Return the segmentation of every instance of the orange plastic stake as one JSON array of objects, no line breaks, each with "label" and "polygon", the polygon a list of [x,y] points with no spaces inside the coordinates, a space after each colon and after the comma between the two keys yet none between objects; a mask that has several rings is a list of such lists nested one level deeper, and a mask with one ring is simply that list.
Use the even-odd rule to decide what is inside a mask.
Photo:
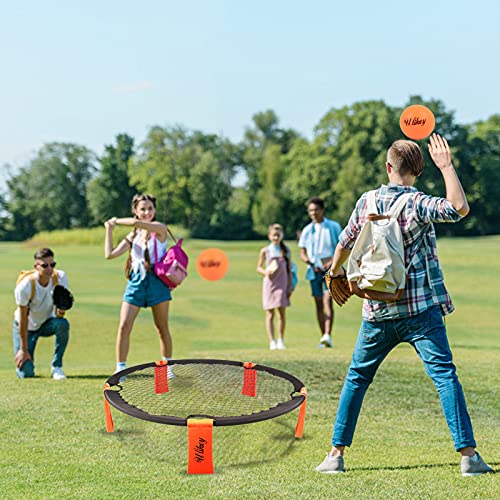
[{"label": "orange plastic stake", "polygon": [[212,441],[213,419],[188,419],[187,425],[188,427],[188,474],[213,474]]},{"label": "orange plastic stake", "polygon": [[[106,429],[108,433],[114,432],[114,422],[113,422],[111,410],[110,405],[105,396],[104,397],[104,409],[105,413]],[[110,386],[107,382],[104,386],[104,391],[109,390]]]},{"label": "orange plastic stake", "polygon": [[248,395],[246,396],[256,397],[256,390],[257,372],[254,367],[255,367],[255,363],[247,362],[243,363],[244,371],[244,378],[242,391],[242,395]]},{"label": "orange plastic stake", "polygon": [[155,366],[154,372],[155,394],[161,394],[169,392],[168,381],[168,361],[163,360],[161,361],[157,361],[155,362],[157,366]]},{"label": "orange plastic stake", "polygon": [[304,387],[302,387],[299,393],[305,396],[305,398],[300,407],[298,420],[297,423],[295,431],[295,437],[298,438],[302,438],[303,434],[303,430],[305,421],[306,408],[307,396],[307,389]]}]

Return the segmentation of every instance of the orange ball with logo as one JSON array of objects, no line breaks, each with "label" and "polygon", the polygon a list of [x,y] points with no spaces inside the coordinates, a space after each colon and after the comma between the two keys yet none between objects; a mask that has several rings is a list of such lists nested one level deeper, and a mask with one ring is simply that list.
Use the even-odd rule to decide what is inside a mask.
[{"label": "orange ball with logo", "polygon": [[433,132],[435,125],[435,117],[430,109],[422,105],[410,105],[401,113],[400,120],[400,127],[405,136],[414,140],[421,140],[426,138]]},{"label": "orange ball with logo", "polygon": [[197,259],[197,271],[203,279],[210,281],[214,281],[222,279],[225,275],[228,269],[229,265],[228,257],[221,249],[211,248],[205,250],[200,253]]}]

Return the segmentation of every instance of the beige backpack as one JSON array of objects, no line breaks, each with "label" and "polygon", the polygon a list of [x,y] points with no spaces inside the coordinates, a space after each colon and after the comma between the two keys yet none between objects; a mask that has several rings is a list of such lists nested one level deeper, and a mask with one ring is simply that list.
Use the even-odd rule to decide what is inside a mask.
[{"label": "beige backpack", "polygon": [[367,292],[366,297],[372,292],[381,292],[380,296],[375,293],[373,298],[383,300],[386,296],[392,300],[400,298],[405,288],[407,269],[405,265],[405,259],[402,232],[397,219],[412,194],[408,193],[401,195],[391,208],[387,214],[379,215],[376,206],[375,190],[367,192],[367,201],[368,219],[362,228],[349,257],[347,269],[347,280],[355,283],[361,292]]}]

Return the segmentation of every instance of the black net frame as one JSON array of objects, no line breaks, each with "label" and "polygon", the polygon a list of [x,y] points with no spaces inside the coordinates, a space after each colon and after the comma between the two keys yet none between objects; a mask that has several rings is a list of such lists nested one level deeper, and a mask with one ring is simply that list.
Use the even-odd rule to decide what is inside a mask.
[{"label": "black net frame", "polygon": [[[187,426],[188,418],[212,418],[214,426],[224,426],[239,425],[263,421],[283,415],[299,407],[304,402],[306,395],[300,391],[306,387],[298,378],[284,371],[274,368],[257,364],[252,368],[256,370],[258,378],[259,372],[268,374],[286,380],[293,386],[293,390],[287,395],[289,399],[267,409],[244,415],[224,416],[199,413],[189,415],[184,418],[176,416],[152,414],[128,402],[121,393],[126,383],[119,383],[122,378],[149,368],[154,368],[159,366],[154,362],[134,366],[113,374],[107,381],[108,386],[104,391],[104,396],[109,403],[120,411],[133,417],[153,422],[170,425]],[[194,364],[199,365],[224,365],[241,368],[241,378],[243,382],[244,363],[239,361],[212,359],[181,359],[168,361],[168,367]]]}]

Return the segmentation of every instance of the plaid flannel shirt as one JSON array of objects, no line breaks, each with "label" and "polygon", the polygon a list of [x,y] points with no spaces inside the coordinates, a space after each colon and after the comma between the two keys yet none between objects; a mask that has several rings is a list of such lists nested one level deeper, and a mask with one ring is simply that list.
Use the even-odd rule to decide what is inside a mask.
[{"label": "plaid flannel shirt", "polygon": [[[439,305],[444,316],[454,311],[454,306],[444,284],[443,274],[438,260],[435,230],[432,223],[456,222],[463,218],[446,199],[423,194],[413,187],[390,184],[380,186],[376,193],[377,209],[380,214],[386,213],[401,194],[408,193],[415,193],[408,201],[398,219],[402,231],[405,254],[405,266],[409,267],[404,294],[399,301],[387,302],[364,299],[362,317],[369,321],[379,321],[402,318],[416,315],[435,305]],[[352,249],[356,239],[368,218],[366,196],[365,192],[358,201],[347,225],[339,237],[339,244],[346,249]]]}]

